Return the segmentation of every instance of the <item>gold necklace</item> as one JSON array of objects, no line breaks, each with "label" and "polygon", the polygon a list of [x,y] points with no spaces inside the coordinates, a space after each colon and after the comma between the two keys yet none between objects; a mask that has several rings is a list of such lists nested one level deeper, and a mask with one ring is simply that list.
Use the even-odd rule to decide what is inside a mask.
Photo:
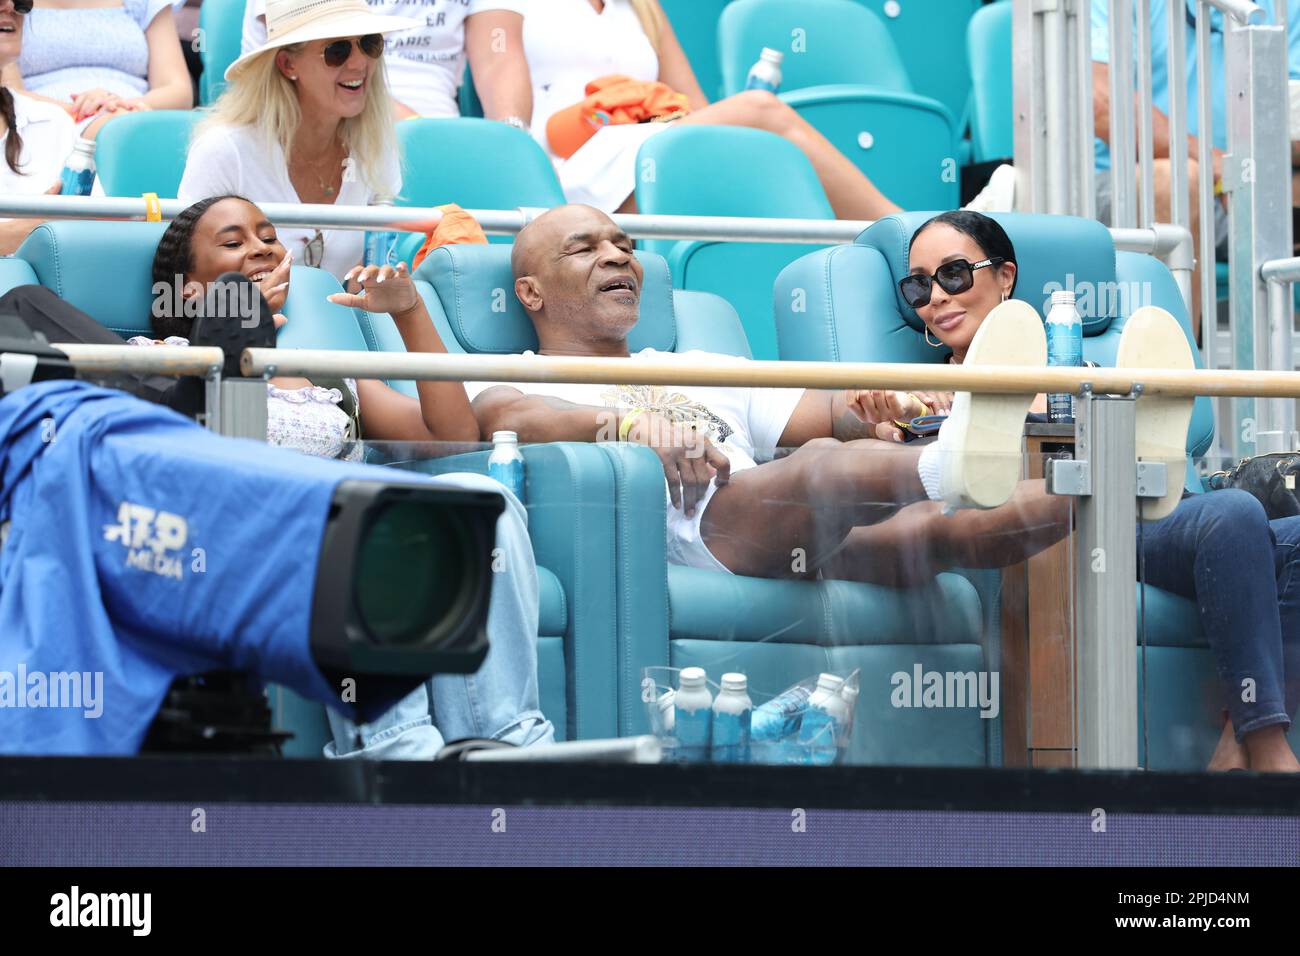
[{"label": "gold necklace", "polygon": [[[305,162],[303,164],[318,180],[321,190],[326,197],[332,197],[335,193],[335,189],[332,184],[326,182],[320,174],[316,165]],[[339,165],[342,166],[342,160],[339,160]]]}]

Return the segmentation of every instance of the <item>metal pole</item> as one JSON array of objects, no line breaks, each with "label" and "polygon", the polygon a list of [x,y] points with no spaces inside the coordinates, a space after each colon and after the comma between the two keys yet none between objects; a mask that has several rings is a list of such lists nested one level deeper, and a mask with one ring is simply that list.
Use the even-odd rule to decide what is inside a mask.
[{"label": "metal pole", "polygon": [[1042,212],[1047,208],[1045,151],[1047,134],[1043,92],[1045,82],[1038,45],[1041,39],[1041,20],[1036,14],[1034,0],[1013,0],[1012,16],[1013,22],[1012,34],[1014,126],[1014,165],[1018,172],[1016,208],[1020,212]]},{"label": "metal pole", "polygon": [[1055,0],[1049,5],[1044,3],[1040,9],[1042,37],[1042,57],[1035,65],[1035,73],[1041,73],[1043,80],[1043,138],[1045,171],[1047,175],[1046,192],[1046,206],[1041,211],[1056,215],[1067,214],[1070,210],[1069,164],[1072,152],[1069,148],[1070,126],[1067,57],[1067,28],[1063,0]]},{"label": "metal pole", "polygon": [[1089,465],[1091,493],[1077,498],[1075,554],[1077,604],[1075,609],[1078,766],[1085,768],[1135,768],[1138,762],[1136,631],[1137,608],[1133,583],[1136,579],[1136,464],[1134,400],[1127,398],[1085,396],[1077,402],[1076,456]]},{"label": "metal pole", "polygon": [[1135,118],[1133,54],[1131,36],[1133,17],[1132,0],[1112,0],[1109,23],[1110,43],[1109,81],[1110,91],[1111,226],[1123,228],[1135,226],[1136,220],[1134,181],[1131,171],[1136,152],[1133,140]]},{"label": "metal pole", "polygon": [[1214,126],[1210,82],[1210,34],[1206,9],[1199,6],[1195,29],[1197,46],[1196,67],[1196,81],[1198,94],[1198,166],[1200,239],[1199,250],[1201,297],[1201,316],[1196,318],[1200,322],[1203,365],[1208,368],[1218,368],[1221,364],[1218,353],[1218,317],[1216,271],[1215,203],[1212,147]]},{"label": "metal pole", "polygon": [[220,382],[219,421],[217,432],[228,437],[249,438],[265,442],[267,435],[267,384],[262,378],[250,379],[226,378]]},{"label": "metal pole", "polygon": [[1091,0],[1074,0],[1074,6],[1075,86],[1072,98],[1075,107],[1076,137],[1073,160],[1078,174],[1071,179],[1077,184],[1078,195],[1072,211],[1087,219],[1096,219],[1095,168],[1095,124],[1093,112],[1091,46]]},{"label": "metal pole", "polygon": [[1152,67],[1150,10],[1150,0],[1137,0],[1137,39],[1138,101],[1137,112],[1140,197],[1139,218],[1140,226],[1149,228],[1155,223],[1155,195],[1153,175],[1154,165]]},{"label": "metal pole", "polygon": [[[1168,82],[1169,108],[1168,118],[1170,175],[1170,219],[1172,224],[1190,229],[1191,211],[1187,140],[1187,88],[1184,82]],[[1166,3],[1167,46],[1167,75],[1172,78],[1186,77],[1186,28],[1183,4]],[[1195,251],[1189,241],[1185,252],[1188,270],[1174,273],[1185,301],[1193,328],[1201,317],[1192,314],[1192,278],[1191,269],[1194,263]]]},{"label": "metal pole", "polygon": [[[1278,26],[1229,27],[1225,37],[1229,133],[1231,162],[1225,164],[1225,188],[1232,190],[1229,212],[1232,254],[1229,268],[1232,305],[1233,365],[1238,368],[1292,369],[1290,322],[1276,312],[1270,317],[1270,306],[1277,308],[1259,268],[1266,261],[1283,258],[1291,253],[1291,190],[1288,124],[1277,119],[1288,115],[1286,32]],[[1234,417],[1239,427],[1233,431],[1240,455],[1286,448],[1295,421],[1293,401],[1257,401],[1246,397],[1235,402]]]}]

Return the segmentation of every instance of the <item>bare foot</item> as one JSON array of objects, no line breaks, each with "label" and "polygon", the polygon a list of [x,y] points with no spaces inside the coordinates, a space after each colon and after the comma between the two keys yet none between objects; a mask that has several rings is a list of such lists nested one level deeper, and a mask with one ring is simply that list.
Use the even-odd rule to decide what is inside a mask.
[{"label": "bare foot", "polygon": [[1219,772],[1250,769],[1250,755],[1246,747],[1236,740],[1235,731],[1232,721],[1228,719],[1225,723],[1221,736],[1207,768],[1210,771]]},{"label": "bare foot", "polygon": [[1300,773],[1300,764],[1290,746],[1281,725],[1273,725],[1246,735],[1245,743],[1249,756],[1249,765],[1252,770],[1262,772]]}]

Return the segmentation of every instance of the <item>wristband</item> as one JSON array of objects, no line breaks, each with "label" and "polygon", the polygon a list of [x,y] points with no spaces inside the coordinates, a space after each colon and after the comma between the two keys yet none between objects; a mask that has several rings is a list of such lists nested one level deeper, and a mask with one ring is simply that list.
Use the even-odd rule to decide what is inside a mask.
[{"label": "wristband", "polygon": [[631,429],[637,420],[648,411],[644,408],[634,409],[624,416],[620,424],[618,436],[620,441],[627,441]]}]

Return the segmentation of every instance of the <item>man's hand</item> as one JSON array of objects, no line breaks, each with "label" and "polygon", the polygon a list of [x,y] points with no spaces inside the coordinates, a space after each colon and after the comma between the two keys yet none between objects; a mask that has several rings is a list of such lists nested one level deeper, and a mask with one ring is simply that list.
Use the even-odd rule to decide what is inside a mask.
[{"label": "man's hand", "polygon": [[926,409],[913,393],[888,390],[850,390],[845,391],[845,403],[847,408],[862,421],[867,424],[891,423],[897,420],[906,421],[926,413]]},{"label": "man's hand", "polygon": [[277,266],[269,272],[258,284],[260,291],[273,312],[279,312],[283,310],[289,286],[290,269],[293,261],[292,253],[288,252]]},{"label": "man's hand", "polygon": [[412,311],[421,304],[419,296],[403,262],[399,262],[396,268],[386,265],[382,267],[373,266],[355,267],[344,276],[345,281],[354,281],[362,290],[360,296],[345,292],[332,294],[326,298],[333,303],[377,313],[386,313],[395,316]]},{"label": "man's hand", "polygon": [[730,464],[726,456],[694,427],[675,423],[661,415],[645,412],[637,418],[628,433],[628,439],[651,447],[661,460],[667,481],[672,505],[683,510],[687,517],[693,517],[696,504],[705,496],[711,479],[722,485],[729,480]]}]

